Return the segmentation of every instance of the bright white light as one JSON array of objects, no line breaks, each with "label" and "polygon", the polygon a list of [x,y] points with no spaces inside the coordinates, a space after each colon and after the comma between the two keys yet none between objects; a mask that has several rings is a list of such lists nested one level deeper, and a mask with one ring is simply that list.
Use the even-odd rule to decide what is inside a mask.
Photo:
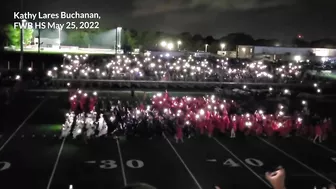
[{"label": "bright white light", "polygon": [[167,46],[168,49],[171,50],[174,48],[174,44],[172,43],[168,43]]},{"label": "bright white light", "polygon": [[272,91],[274,89],[271,87],[270,86],[269,91]]},{"label": "bright white light", "polygon": [[247,122],[244,124],[248,127],[252,126],[252,123],[248,121],[249,122]]},{"label": "bright white light", "polygon": [[321,93],[321,89],[317,89],[317,93]]},{"label": "bright white light", "polygon": [[21,76],[20,78],[20,75],[18,75],[14,78],[17,80],[20,80]]},{"label": "bright white light", "polygon": [[28,71],[31,72],[32,70],[32,68],[30,67],[28,67]]},{"label": "bright white light", "polygon": [[307,102],[303,100],[302,103],[304,105],[306,105]]},{"label": "bright white light", "polygon": [[165,41],[163,41],[159,44],[163,47],[166,47],[167,46],[167,42]]},{"label": "bright white light", "polygon": [[93,92],[93,96],[94,94],[96,97],[97,93],[98,92]]},{"label": "bright white light", "polygon": [[59,69],[56,67],[54,67],[53,70],[57,71]]},{"label": "bright white light", "polygon": [[294,55],[294,60],[298,62],[301,61],[302,57],[300,55],[296,55],[295,57]]},{"label": "bright white light", "polygon": [[70,83],[67,83],[67,86],[70,86]]}]

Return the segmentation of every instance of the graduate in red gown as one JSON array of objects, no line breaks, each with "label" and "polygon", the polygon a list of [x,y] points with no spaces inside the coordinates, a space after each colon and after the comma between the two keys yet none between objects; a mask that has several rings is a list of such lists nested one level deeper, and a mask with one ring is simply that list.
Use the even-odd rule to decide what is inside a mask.
[{"label": "graduate in red gown", "polygon": [[76,111],[77,107],[78,103],[77,105],[77,99],[75,98],[71,98],[70,101],[70,107],[71,111]]},{"label": "graduate in red gown", "polygon": [[85,95],[81,95],[79,103],[81,111],[84,111],[84,108],[86,104],[87,97]]},{"label": "graduate in red gown", "polygon": [[96,104],[97,100],[96,96],[92,96],[94,97],[90,97],[89,104],[89,110],[92,111],[93,111]]},{"label": "graduate in red gown", "polygon": [[323,134],[322,129],[320,124],[317,124],[315,127],[315,136],[313,142],[316,143],[317,138],[320,144],[322,141],[322,136]]},{"label": "graduate in red gown", "polygon": [[231,121],[231,135],[230,136],[231,138],[235,138],[236,136],[236,134],[235,134],[237,130],[237,119],[236,115],[232,115],[231,118],[232,116]]},{"label": "graduate in red gown", "polygon": [[180,140],[183,144],[184,141],[183,140],[183,124],[184,126],[183,120],[184,119],[180,118],[177,120],[176,129],[176,137],[175,135],[176,142],[177,144]]},{"label": "graduate in red gown", "polygon": [[213,136],[214,126],[215,128],[214,121],[213,122],[214,118],[212,117],[211,118],[207,120],[207,127],[208,133],[208,137],[212,137]]}]

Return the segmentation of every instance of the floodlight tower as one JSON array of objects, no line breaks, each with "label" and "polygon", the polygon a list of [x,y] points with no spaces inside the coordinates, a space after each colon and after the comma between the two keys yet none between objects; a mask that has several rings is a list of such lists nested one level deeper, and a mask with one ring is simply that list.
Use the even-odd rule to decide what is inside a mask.
[{"label": "floodlight tower", "polygon": [[24,37],[24,31],[25,23],[28,21],[24,19],[25,20],[20,21],[22,22],[20,30],[20,59],[19,66],[19,70],[22,70],[23,64],[23,53]]},{"label": "floodlight tower", "polygon": [[118,52],[121,48],[121,37],[122,27],[117,27],[116,36],[116,52]]}]

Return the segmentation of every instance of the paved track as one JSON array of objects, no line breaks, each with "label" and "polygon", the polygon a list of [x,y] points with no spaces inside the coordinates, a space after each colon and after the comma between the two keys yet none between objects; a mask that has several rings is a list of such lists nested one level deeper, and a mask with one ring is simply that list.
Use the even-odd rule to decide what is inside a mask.
[{"label": "paved track", "polygon": [[[321,145],[317,145],[308,140],[298,137],[287,139],[269,139],[239,136],[233,140],[223,135],[215,138],[201,137],[194,139],[186,139],[184,144],[176,144],[172,137],[164,138],[155,138],[151,140],[137,138],[117,141],[109,137],[90,140],[87,145],[81,140],[75,140],[68,138],[64,141],[58,139],[67,105],[66,97],[50,96],[43,98],[33,98],[26,96],[9,110],[1,116],[6,129],[0,144],[0,187],[6,189],[21,188],[44,189],[68,189],[69,185],[73,185],[74,189],[103,189],[120,188],[127,183],[144,182],[151,184],[161,189],[210,189],[214,184],[228,189],[243,188],[269,188],[269,184],[264,180],[264,173],[282,164],[286,169],[288,188],[312,188],[316,186],[321,187],[336,181],[336,151],[335,138]],[[20,112],[16,108],[20,107]]]}]

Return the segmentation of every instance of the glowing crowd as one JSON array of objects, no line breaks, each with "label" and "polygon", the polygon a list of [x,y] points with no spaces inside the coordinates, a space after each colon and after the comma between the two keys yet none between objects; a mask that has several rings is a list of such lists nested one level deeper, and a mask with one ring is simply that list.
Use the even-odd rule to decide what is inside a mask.
[{"label": "glowing crowd", "polygon": [[[151,104],[148,104],[144,101],[137,105],[133,106],[126,102],[119,101],[115,102],[110,101],[104,102],[98,98],[95,91],[91,96],[79,90],[70,95],[70,112],[67,116],[67,122],[63,125],[62,138],[72,133],[74,139],[82,134],[89,138],[93,136],[118,135],[151,137],[168,133],[175,136],[176,142],[183,141],[184,138],[188,138],[200,135],[207,135],[211,137],[215,134],[228,134],[231,138],[235,138],[237,133],[255,136],[265,136],[269,137],[273,136],[288,137],[292,135],[299,135],[308,137],[314,141],[322,142],[332,131],[331,118],[322,118],[314,123],[305,119],[310,117],[309,110],[306,106],[299,112],[295,115],[287,115],[285,105],[279,104],[277,111],[271,114],[267,113],[260,109],[254,112],[238,113],[239,104],[232,100],[224,100],[214,96],[193,97],[189,96],[177,97],[171,97],[168,92],[155,94],[151,100]],[[307,102],[302,101],[304,106]]]},{"label": "glowing crowd", "polygon": [[298,63],[289,63],[285,65],[277,64],[271,64],[260,61],[252,61],[248,60],[231,63],[227,58],[204,58],[196,57],[191,55],[178,57],[172,57],[168,53],[160,56],[148,56],[129,55],[131,56],[121,55],[104,61],[88,60],[91,58],[86,55],[64,55],[64,59],[63,64],[59,67],[55,67],[47,72],[48,76],[54,78],[90,79],[138,80],[184,81],[229,81],[240,82],[244,81],[253,82],[298,82],[298,78],[302,77],[302,72],[303,66]]}]

